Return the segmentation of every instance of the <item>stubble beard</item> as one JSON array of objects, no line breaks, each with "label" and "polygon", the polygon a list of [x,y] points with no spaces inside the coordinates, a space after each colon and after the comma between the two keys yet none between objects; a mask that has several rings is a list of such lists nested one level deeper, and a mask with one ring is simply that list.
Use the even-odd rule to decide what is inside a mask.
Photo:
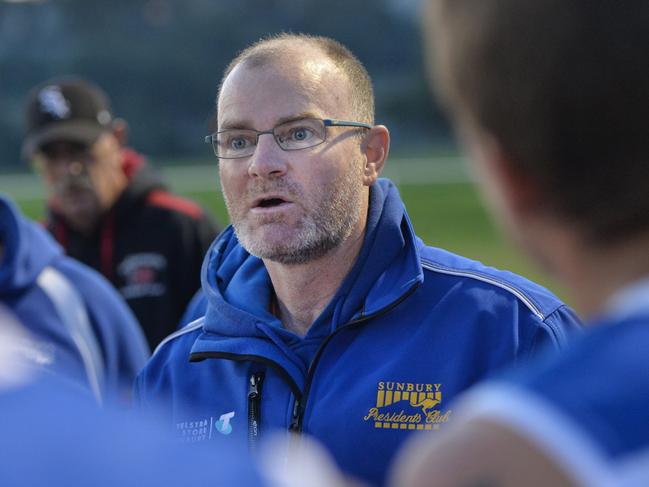
[{"label": "stubble beard", "polygon": [[[286,265],[301,265],[320,258],[339,246],[350,236],[360,214],[361,204],[360,196],[362,189],[361,179],[354,174],[341,174],[338,178],[325,187],[320,188],[316,207],[311,209],[296,225],[287,238],[279,242],[270,242],[254,236],[255,228],[248,219],[238,214],[236,204],[223,192],[225,200],[235,233],[240,243],[251,255]],[[265,183],[262,188],[257,188],[256,193],[279,191],[290,196],[293,201],[305,203],[306,199],[298,186],[282,178]]]}]

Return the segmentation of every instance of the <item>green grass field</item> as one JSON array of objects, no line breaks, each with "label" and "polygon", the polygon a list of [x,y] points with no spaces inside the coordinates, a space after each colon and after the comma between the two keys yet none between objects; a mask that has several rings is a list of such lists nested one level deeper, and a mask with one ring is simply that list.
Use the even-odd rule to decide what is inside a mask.
[{"label": "green grass field", "polygon": [[[440,247],[483,262],[489,265],[521,274],[548,287],[563,299],[567,299],[566,293],[553,281],[534,266],[514,248],[503,240],[485,210],[474,186],[467,182],[439,183],[425,184],[400,184],[399,187],[417,234],[429,245]],[[211,211],[223,222],[227,222],[227,214],[220,192],[212,190],[200,191],[178,188],[178,193],[185,195],[199,202]],[[25,214],[35,219],[41,219],[43,214],[43,203],[42,199],[26,198],[17,198],[17,202]],[[217,188],[218,182],[214,181],[213,187]],[[169,180],[173,184],[174,178]]]}]

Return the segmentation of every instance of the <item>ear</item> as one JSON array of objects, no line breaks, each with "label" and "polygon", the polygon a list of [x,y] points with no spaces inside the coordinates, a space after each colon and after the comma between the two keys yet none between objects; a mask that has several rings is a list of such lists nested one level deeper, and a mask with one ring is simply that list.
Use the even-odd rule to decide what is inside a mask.
[{"label": "ear", "polygon": [[363,176],[363,184],[370,187],[377,179],[382,171],[389,152],[390,138],[388,129],[382,125],[373,126],[366,135],[361,147],[361,149],[365,157],[365,162]]},{"label": "ear", "polygon": [[115,118],[112,123],[111,130],[113,134],[120,144],[122,146],[126,146],[128,139],[128,124],[125,120],[120,118]]}]

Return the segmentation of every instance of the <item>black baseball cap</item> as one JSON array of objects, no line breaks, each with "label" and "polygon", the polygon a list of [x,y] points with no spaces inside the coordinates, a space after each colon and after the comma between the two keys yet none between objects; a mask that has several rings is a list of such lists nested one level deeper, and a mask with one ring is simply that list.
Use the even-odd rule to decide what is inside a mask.
[{"label": "black baseball cap", "polygon": [[108,97],[99,87],[85,80],[74,77],[69,77],[50,80],[41,84],[32,90],[29,95],[26,109],[27,131],[23,146],[23,155],[28,158],[40,147],[47,143],[60,140],[78,142],[87,145],[92,145],[102,133],[110,129],[112,120]]}]

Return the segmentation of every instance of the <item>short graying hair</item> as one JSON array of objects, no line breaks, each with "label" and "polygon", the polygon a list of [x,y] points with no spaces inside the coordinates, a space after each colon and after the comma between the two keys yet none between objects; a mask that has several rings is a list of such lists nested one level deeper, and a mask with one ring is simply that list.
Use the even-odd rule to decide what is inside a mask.
[{"label": "short graying hair", "polygon": [[352,110],[358,121],[374,125],[374,95],[371,79],[366,69],[356,56],[346,47],[339,42],[327,37],[298,34],[281,33],[257,41],[239,53],[230,63],[225,70],[219,86],[216,101],[218,102],[224,81],[236,66],[243,63],[250,67],[257,67],[273,63],[281,59],[286,45],[296,45],[305,44],[318,50],[338,68],[346,77],[350,86]]}]

